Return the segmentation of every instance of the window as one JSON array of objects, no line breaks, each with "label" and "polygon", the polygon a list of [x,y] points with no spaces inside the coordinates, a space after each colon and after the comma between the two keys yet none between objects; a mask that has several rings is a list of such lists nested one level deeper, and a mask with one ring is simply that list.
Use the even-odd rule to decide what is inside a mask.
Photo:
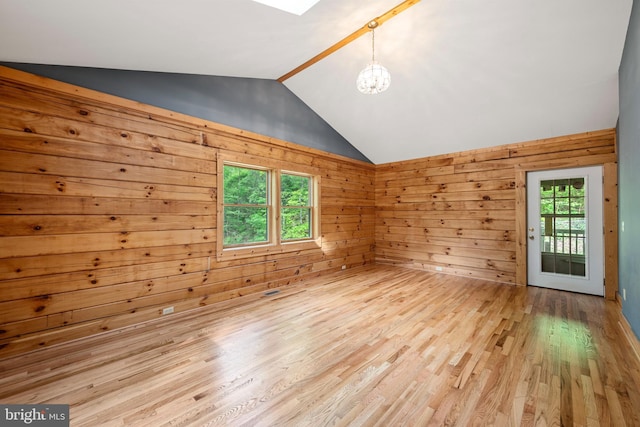
[{"label": "window", "polygon": [[221,155],[219,156],[218,179],[218,239],[217,250],[218,258],[254,256],[269,253],[291,251],[319,247],[319,211],[318,207],[319,177],[311,171],[295,171],[280,169],[276,162],[244,156]]}]

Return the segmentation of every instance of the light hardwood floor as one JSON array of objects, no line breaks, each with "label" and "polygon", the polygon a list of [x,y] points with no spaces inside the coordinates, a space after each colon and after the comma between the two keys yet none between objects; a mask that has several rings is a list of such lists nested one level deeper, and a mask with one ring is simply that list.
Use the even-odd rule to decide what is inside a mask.
[{"label": "light hardwood floor", "polygon": [[273,296],[252,296],[186,313],[170,315],[161,320],[0,361],[0,403],[62,403],[71,404],[71,426],[198,426],[202,425],[267,426],[378,425],[382,426],[469,425],[640,426],[640,365],[618,325],[618,306],[601,298],[530,287],[520,287],[383,266],[357,268],[283,289]]}]

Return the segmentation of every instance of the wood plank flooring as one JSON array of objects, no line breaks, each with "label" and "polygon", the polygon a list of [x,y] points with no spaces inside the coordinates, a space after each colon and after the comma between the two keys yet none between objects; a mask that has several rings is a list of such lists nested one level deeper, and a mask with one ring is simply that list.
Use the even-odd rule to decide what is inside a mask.
[{"label": "wood plank flooring", "polygon": [[546,426],[640,426],[640,366],[618,324],[618,306],[601,298],[530,287],[520,287],[384,266],[371,266],[349,270],[282,289],[275,295],[250,296],[186,313],[171,315],[156,321],[0,361],[0,403],[70,403],[71,426],[325,426],[527,425]]}]

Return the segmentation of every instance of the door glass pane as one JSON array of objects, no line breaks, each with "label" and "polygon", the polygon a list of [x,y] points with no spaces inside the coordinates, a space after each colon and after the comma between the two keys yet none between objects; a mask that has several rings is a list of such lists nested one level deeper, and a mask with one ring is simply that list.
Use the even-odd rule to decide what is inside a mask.
[{"label": "door glass pane", "polygon": [[586,225],[585,192],[585,178],[572,178],[540,181],[540,222],[541,264],[543,272],[585,277],[586,273],[585,265],[586,261],[585,240]]}]

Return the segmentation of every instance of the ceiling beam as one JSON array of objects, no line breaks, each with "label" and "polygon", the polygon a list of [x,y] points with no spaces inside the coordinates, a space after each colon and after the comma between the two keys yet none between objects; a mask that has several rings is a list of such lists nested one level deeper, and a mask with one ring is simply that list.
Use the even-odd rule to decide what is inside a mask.
[{"label": "ceiling beam", "polygon": [[354,32],[333,45],[296,68],[276,80],[279,82],[283,82],[323,59],[343,47],[365,34],[371,31],[370,23],[374,21],[376,22],[378,27],[388,20],[405,10],[419,2],[421,0],[406,0],[385,13],[376,18],[370,20],[360,28]]}]

